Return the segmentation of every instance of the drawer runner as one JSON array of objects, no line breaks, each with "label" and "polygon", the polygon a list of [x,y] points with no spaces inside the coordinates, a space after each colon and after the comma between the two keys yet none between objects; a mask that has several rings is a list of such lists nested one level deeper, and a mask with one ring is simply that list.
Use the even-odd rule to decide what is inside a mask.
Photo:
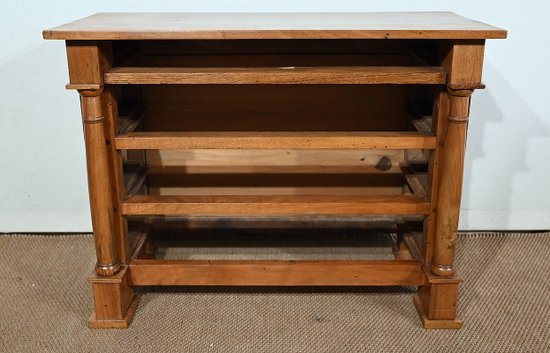
[{"label": "drawer runner", "polygon": [[251,132],[234,131],[230,132],[135,132],[121,135],[115,139],[116,148],[121,150],[128,149],[252,149],[436,149],[436,137],[431,134],[411,131],[403,132],[267,132],[263,131]]},{"label": "drawer runner", "polygon": [[447,75],[442,67],[434,66],[326,66],[322,67],[184,67],[116,67],[104,73],[104,83],[109,84],[445,84]]}]

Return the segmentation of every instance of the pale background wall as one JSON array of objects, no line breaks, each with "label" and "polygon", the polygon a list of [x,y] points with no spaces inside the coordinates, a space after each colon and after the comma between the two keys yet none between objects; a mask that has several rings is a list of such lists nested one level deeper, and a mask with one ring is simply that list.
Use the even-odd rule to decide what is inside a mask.
[{"label": "pale background wall", "polygon": [[489,89],[476,92],[473,100],[464,185],[463,207],[460,225],[462,230],[550,229],[550,70],[550,26],[547,16],[550,11],[550,3],[542,0],[517,1],[503,0],[467,0],[457,1],[427,0],[415,2],[401,0],[381,1],[338,0],[286,1],[235,0],[183,1],[158,0],[154,1],[121,0],[115,1],[55,0],[51,1],[26,0],[21,2],[1,1],[0,9],[0,232],[57,232],[90,231],[83,142],[77,93],[64,91],[68,79],[63,42],[41,40],[41,30],[99,12],[119,11],[134,12],[252,12],[341,11],[437,11],[450,10],[509,30],[509,40],[488,42],[484,80]]}]

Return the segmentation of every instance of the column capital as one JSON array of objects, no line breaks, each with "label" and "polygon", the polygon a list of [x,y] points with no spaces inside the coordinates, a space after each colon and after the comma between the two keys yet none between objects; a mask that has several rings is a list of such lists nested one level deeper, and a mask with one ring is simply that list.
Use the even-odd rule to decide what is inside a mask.
[{"label": "column capital", "polygon": [[95,97],[99,96],[103,93],[104,87],[103,85],[99,85],[98,87],[92,88],[77,88],[78,93],[83,97]]},{"label": "column capital", "polygon": [[87,90],[80,90],[78,91],[81,97],[82,119],[85,124],[92,124],[102,122],[104,118],[101,96],[103,92],[103,88],[98,89]]},{"label": "column capital", "polygon": [[455,89],[448,86],[447,90],[450,97],[450,109],[448,117],[448,121],[451,123],[467,123],[469,120],[469,112],[470,98],[474,90],[475,89]]},{"label": "column capital", "polygon": [[468,89],[462,88],[456,88],[450,85],[447,86],[447,91],[451,96],[456,97],[470,97],[473,93],[475,89],[473,88]]}]

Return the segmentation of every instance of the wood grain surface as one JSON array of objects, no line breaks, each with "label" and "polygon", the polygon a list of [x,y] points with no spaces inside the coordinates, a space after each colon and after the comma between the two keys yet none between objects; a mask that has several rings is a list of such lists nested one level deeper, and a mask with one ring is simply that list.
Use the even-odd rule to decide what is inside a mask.
[{"label": "wood grain surface", "polygon": [[261,131],[253,132],[185,132],[136,132],[118,136],[115,141],[117,149],[251,149],[363,149],[367,148],[378,149],[431,149],[435,148],[435,137],[430,135],[416,132],[265,132]]},{"label": "wood grain surface", "polygon": [[352,13],[99,13],[43,32],[43,38],[48,39],[127,40],[146,39],[324,39],[475,39],[505,38],[507,34],[505,30],[457,15],[451,12],[409,12],[365,13],[356,12]]},{"label": "wood grain surface", "polygon": [[442,84],[446,83],[446,73],[441,67],[389,66],[353,66],[339,67],[335,66],[315,67],[292,67],[228,68],[215,68],[161,67],[122,67],[114,68],[105,73],[104,78],[106,84]]}]

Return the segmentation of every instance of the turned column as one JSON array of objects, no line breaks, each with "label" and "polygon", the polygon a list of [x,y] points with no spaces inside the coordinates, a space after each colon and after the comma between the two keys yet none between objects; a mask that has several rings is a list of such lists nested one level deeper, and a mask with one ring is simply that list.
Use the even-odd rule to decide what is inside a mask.
[{"label": "turned column", "polygon": [[111,180],[109,170],[110,166],[105,131],[102,98],[103,88],[90,90],[79,90],[85,139],[89,193],[92,223],[93,227],[97,260],[96,273],[101,276],[112,276],[120,270],[120,263],[115,249],[114,238],[114,223]]},{"label": "turned column", "polygon": [[463,169],[467,129],[469,114],[470,98],[473,90],[467,89],[456,89],[448,88],[449,100],[450,105],[447,120],[447,127],[441,153],[441,160],[439,182],[439,194],[437,202],[436,221],[436,235],[434,241],[434,250],[431,269],[433,273],[440,276],[450,276],[454,274],[455,270],[453,266],[455,254],[455,245],[457,238],[457,232],[459,216],[463,176]]}]

